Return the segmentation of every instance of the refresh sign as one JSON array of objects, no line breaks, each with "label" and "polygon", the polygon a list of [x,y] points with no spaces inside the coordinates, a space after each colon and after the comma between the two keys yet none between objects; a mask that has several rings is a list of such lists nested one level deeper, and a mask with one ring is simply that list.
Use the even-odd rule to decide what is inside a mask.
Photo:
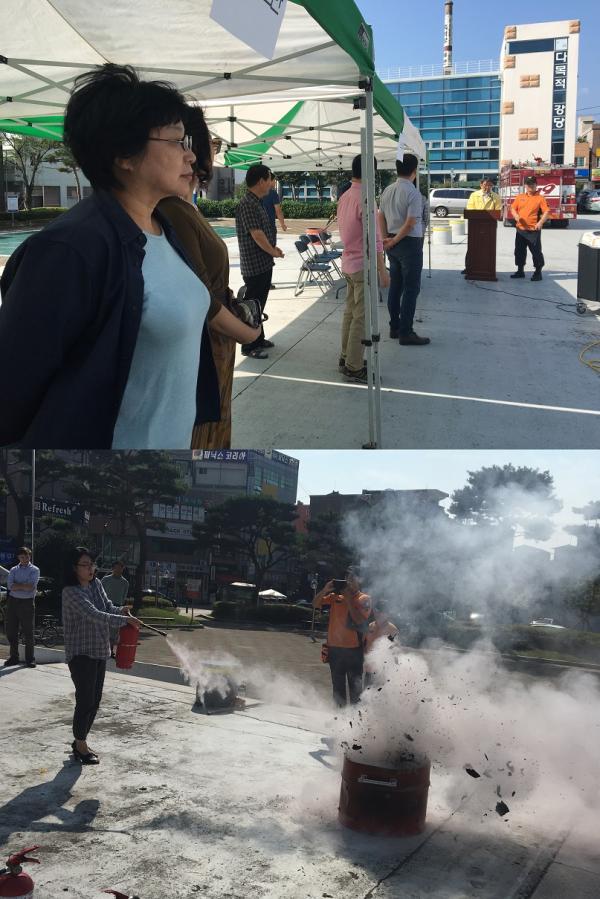
[{"label": "refresh sign", "polygon": [[233,35],[241,40],[258,53],[270,59],[274,57],[278,37],[286,10],[287,0],[213,0],[210,17]]}]

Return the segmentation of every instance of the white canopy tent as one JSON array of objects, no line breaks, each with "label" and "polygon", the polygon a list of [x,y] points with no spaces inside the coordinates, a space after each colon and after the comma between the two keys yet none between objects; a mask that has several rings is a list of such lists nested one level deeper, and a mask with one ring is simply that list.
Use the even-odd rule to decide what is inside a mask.
[{"label": "white canopy tent", "polygon": [[189,98],[204,103],[233,104],[242,97],[260,102],[353,94],[352,104],[362,110],[361,146],[354,131],[352,151],[364,153],[363,179],[365,186],[365,249],[367,264],[367,339],[369,368],[369,447],[382,446],[378,344],[373,155],[378,128],[372,127],[375,108],[397,140],[405,125],[402,109],[375,75],[372,33],[353,0],[288,0],[287,4],[262,0],[228,0],[230,10],[236,7],[241,17],[248,18],[249,10],[259,19],[268,14],[279,15],[280,28],[271,59],[236,37],[210,17],[214,0],[105,0],[96,4],[83,0],[2,0],[4,28],[0,40],[0,120],[0,129],[56,135],[74,78],[91,68],[109,62],[133,65],[143,76],[171,81]]}]

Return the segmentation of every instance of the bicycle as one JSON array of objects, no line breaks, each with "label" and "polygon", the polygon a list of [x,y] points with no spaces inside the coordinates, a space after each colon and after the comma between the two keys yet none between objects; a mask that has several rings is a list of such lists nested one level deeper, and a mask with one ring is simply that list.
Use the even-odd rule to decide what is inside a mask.
[{"label": "bicycle", "polygon": [[41,621],[34,629],[34,641],[48,648],[55,646],[63,642],[64,632],[59,620],[50,615],[43,617]]}]

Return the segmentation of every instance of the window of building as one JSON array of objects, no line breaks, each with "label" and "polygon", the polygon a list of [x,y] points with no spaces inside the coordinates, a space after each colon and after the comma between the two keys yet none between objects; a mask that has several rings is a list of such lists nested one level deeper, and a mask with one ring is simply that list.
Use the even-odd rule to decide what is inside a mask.
[{"label": "window of building", "polygon": [[512,41],[508,43],[507,55],[514,55],[518,54],[554,51],[554,38],[546,38],[544,39],[539,39]]}]

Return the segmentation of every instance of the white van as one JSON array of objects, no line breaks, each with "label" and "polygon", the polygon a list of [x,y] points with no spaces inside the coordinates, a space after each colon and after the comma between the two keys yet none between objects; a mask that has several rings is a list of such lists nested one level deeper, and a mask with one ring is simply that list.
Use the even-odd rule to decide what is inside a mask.
[{"label": "white van", "polygon": [[466,208],[469,197],[474,192],[475,188],[435,188],[430,191],[429,198],[431,213],[437,217],[442,218],[446,217],[450,214],[463,214]]}]

